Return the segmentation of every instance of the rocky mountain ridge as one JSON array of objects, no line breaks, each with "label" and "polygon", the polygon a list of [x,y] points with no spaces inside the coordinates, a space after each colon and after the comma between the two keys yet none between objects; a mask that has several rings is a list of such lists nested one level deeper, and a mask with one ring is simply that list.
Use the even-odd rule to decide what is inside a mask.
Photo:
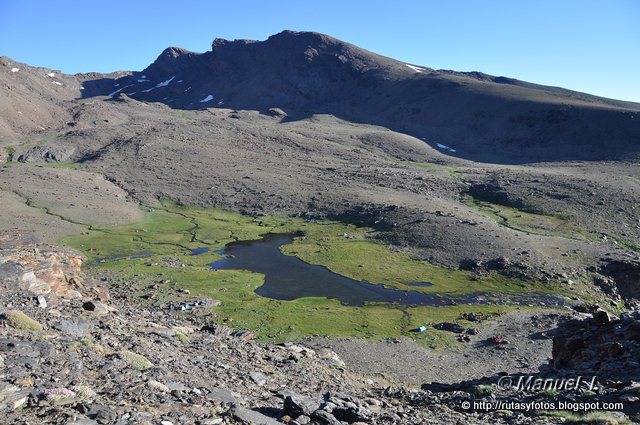
[{"label": "rocky mountain ridge", "polygon": [[215,39],[210,52],[196,53],[174,47],[165,49],[152,65],[139,72],[123,72],[106,75],[91,73],[72,76],[38,69],[31,72],[22,64],[3,58],[4,71],[0,75],[12,108],[29,117],[16,117],[5,100],[0,106],[6,114],[0,127],[5,135],[16,134],[23,125],[36,131],[35,120],[43,124],[61,120],[76,98],[86,99],[122,94],[143,102],[161,102],[175,109],[231,108],[266,112],[270,108],[279,108],[295,121],[316,114],[329,114],[354,122],[380,125],[418,137],[433,146],[439,144],[453,148],[454,156],[480,161],[515,163],[537,161],[582,159],[586,160],[636,158],[640,131],[640,105],[479,73],[465,73],[435,70],[390,59],[322,34],[307,32],[284,31],[263,41]]}]

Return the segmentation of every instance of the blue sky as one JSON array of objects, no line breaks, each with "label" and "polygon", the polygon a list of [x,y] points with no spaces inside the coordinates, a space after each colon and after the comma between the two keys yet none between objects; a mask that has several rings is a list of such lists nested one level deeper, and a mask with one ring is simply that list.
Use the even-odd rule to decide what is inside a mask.
[{"label": "blue sky", "polygon": [[196,51],[207,51],[214,37],[263,39],[284,29],[309,30],[325,33],[375,52],[401,60],[438,69],[473,70],[577,90],[614,98],[640,102],[640,0],[570,0],[394,1],[349,1],[319,0],[308,2],[283,0],[271,1],[130,1],[72,1],[0,0],[0,54],[28,64],[48,67],[70,73],[92,71],[141,70],[154,60],[165,47],[176,46]]}]

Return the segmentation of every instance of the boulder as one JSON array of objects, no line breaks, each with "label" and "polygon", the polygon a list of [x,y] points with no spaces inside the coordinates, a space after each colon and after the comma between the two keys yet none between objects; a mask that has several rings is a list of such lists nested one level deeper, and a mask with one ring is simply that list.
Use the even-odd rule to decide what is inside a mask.
[{"label": "boulder", "polygon": [[611,322],[612,320],[611,316],[605,311],[601,310],[600,310],[593,313],[593,322],[598,325],[605,325]]},{"label": "boulder", "polygon": [[92,324],[86,320],[77,318],[71,318],[67,319],[62,319],[52,327],[66,334],[80,338],[87,336],[92,326]]},{"label": "boulder", "polygon": [[35,146],[22,154],[18,158],[18,162],[26,163],[37,162],[61,162],[68,161],[75,151],[75,148],[71,147],[45,145],[40,146]]},{"label": "boulder", "polygon": [[265,374],[261,372],[259,372],[253,371],[255,372],[250,372],[250,377],[254,383],[255,383],[259,386],[262,386],[266,384],[267,380],[267,378]]},{"label": "boulder", "polygon": [[114,307],[110,306],[99,301],[94,301],[90,300],[83,303],[82,307],[86,311],[91,311],[94,315],[99,316],[103,316],[118,310]]},{"label": "boulder", "polygon": [[284,398],[284,413],[294,418],[302,415],[311,416],[314,412],[320,408],[322,401],[318,399],[291,392]]},{"label": "boulder", "polygon": [[435,330],[436,329],[451,332],[457,333],[461,333],[465,331],[464,327],[456,323],[450,322],[445,322],[434,325]]},{"label": "boulder", "polygon": [[29,392],[7,382],[0,382],[0,411],[5,410],[14,410],[19,408],[26,404],[28,399]]},{"label": "boulder", "polygon": [[277,425],[281,423],[276,420],[256,411],[245,408],[240,406],[237,406],[232,409],[233,416],[237,419],[245,422],[250,424],[261,425]]}]

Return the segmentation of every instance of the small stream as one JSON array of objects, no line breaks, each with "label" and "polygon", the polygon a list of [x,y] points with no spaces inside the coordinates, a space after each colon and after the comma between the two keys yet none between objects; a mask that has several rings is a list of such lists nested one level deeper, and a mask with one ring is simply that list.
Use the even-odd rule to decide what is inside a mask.
[{"label": "small stream", "polygon": [[[455,304],[477,304],[498,303],[550,305],[564,305],[564,299],[539,295],[502,297],[497,300],[484,293],[475,293],[452,297],[433,293],[426,293],[387,288],[382,285],[352,279],[335,273],[323,266],[309,264],[293,256],[284,255],[278,248],[293,241],[293,234],[265,234],[260,240],[230,242],[220,253],[226,257],[209,265],[215,270],[232,269],[241,269],[263,274],[265,278],[264,284],[255,290],[258,295],[276,300],[293,300],[305,297],[323,297],[338,300],[345,305],[360,306],[368,302],[391,303],[406,305],[441,306]],[[431,286],[431,282],[412,282],[409,286]]]}]

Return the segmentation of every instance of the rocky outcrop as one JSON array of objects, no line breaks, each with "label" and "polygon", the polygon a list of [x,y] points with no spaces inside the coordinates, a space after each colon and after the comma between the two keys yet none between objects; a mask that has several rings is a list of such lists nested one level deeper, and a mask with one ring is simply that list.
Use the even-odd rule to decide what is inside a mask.
[{"label": "rocky outcrop", "polygon": [[590,317],[583,320],[575,319],[566,322],[559,330],[553,341],[552,366],[557,369],[563,370],[580,370],[609,378],[640,379],[640,312],[637,311],[623,314],[617,318],[599,309]]},{"label": "rocky outcrop", "polygon": [[72,300],[70,299],[105,301],[109,299],[108,292],[104,284],[85,276],[81,269],[83,261],[82,256],[74,252],[55,247],[43,245],[38,245],[4,237],[0,239],[0,278],[7,289],[21,289],[35,296],[40,296],[51,306],[55,306],[62,300]]},{"label": "rocky outcrop", "polygon": [[39,162],[61,162],[68,161],[76,150],[71,147],[41,145],[43,146],[35,146],[18,156],[17,160],[24,163]]},{"label": "rocky outcrop", "polygon": [[598,271],[605,276],[596,282],[601,287],[608,293],[612,295],[618,295],[630,305],[637,305],[640,301],[640,260],[634,259],[628,259],[626,260],[615,260],[609,261]]}]

